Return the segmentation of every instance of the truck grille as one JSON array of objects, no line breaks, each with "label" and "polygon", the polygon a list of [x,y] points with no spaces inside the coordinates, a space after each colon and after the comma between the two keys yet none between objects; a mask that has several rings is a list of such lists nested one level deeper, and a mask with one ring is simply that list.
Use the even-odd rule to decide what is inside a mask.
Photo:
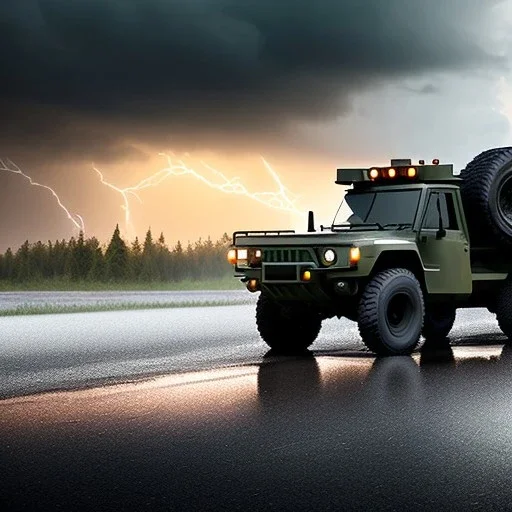
[{"label": "truck grille", "polygon": [[276,249],[264,249],[263,256],[263,261],[267,263],[275,263],[298,262],[312,262],[314,261],[309,251],[305,249]]},{"label": "truck grille", "polygon": [[264,281],[298,281],[297,272],[297,266],[293,265],[265,265],[264,270]]}]

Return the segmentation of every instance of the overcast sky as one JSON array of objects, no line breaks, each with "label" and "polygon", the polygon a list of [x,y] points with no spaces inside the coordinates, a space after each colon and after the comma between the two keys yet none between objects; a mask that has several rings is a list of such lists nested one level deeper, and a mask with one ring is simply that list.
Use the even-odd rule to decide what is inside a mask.
[{"label": "overcast sky", "polygon": [[[395,157],[435,158],[455,163],[457,171],[481,150],[512,143],[509,121],[504,113],[512,113],[510,38],[512,2],[489,0],[257,0],[5,0],[0,3],[0,43],[1,95],[0,156],[8,157],[39,182],[53,186],[68,209],[83,216],[87,234],[108,239],[117,221],[123,226],[122,195],[101,184],[92,167],[93,162],[113,184],[127,187],[165,166],[159,151],[190,152],[190,166],[206,156],[229,177],[239,175],[253,192],[276,188],[257,155],[264,155],[289,188],[300,196],[299,208],[318,210],[322,221],[330,222],[342,191],[333,184],[336,166],[381,163]],[[287,227],[298,218],[270,210],[255,201],[223,195],[191,176],[180,176],[140,194],[143,204],[133,199],[133,231],[141,237],[150,224],[155,231],[163,230],[170,242],[244,229]],[[47,190],[31,188],[21,176],[0,172],[0,251],[28,240],[70,238],[74,227]]]}]

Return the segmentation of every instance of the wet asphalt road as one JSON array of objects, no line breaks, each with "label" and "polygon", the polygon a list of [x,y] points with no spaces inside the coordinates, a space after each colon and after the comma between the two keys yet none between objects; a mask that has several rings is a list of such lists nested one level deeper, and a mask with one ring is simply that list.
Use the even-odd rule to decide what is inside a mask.
[{"label": "wet asphalt road", "polygon": [[[66,389],[116,382],[172,372],[208,369],[229,365],[259,363],[268,348],[261,340],[256,328],[254,305],[216,307],[159,309],[151,310],[0,317],[0,398],[51,390]],[[351,351],[364,351],[355,322],[335,318],[323,322],[322,331],[312,347],[317,355]],[[504,338],[499,330],[494,316],[484,310],[460,310],[452,334],[453,343],[474,338],[481,342],[503,342]]]},{"label": "wet asphalt road", "polygon": [[246,289],[239,290],[215,291],[95,291],[75,291],[71,292],[39,291],[9,292],[0,292],[0,311],[12,310],[18,307],[29,306],[41,307],[46,306],[84,306],[127,304],[172,304],[216,302],[228,301],[243,304],[250,304],[255,303],[257,299],[256,295],[248,293]]},{"label": "wet asphalt road", "polygon": [[512,495],[510,467],[512,459],[512,351],[496,346],[456,347],[404,357],[376,360],[372,357],[337,355],[284,359],[265,357],[258,364],[158,378],[149,382],[4,400],[0,402],[0,457],[2,469],[0,500],[4,510],[165,510],[172,511],[243,510],[510,510]]},{"label": "wet asphalt road", "polygon": [[[483,310],[461,311],[451,339],[452,345],[433,350],[426,347],[412,357],[376,358],[363,351],[353,322],[327,321],[309,357],[281,358],[270,355],[256,335],[251,305],[217,308],[80,314],[39,317],[0,318],[1,367],[11,375],[0,384],[12,387],[0,404],[0,505],[3,510],[420,510],[510,510],[512,501],[512,350],[504,346],[493,316]],[[140,382],[29,396],[18,396],[34,390],[102,383],[134,377],[137,370],[168,374]]]}]

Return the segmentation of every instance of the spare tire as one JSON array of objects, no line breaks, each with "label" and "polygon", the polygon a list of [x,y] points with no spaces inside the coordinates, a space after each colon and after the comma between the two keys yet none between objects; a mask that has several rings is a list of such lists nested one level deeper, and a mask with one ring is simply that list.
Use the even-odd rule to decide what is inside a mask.
[{"label": "spare tire", "polygon": [[501,147],[484,151],[474,158],[460,174],[462,179],[461,192],[471,243],[478,245],[504,245],[512,246],[512,147]]}]

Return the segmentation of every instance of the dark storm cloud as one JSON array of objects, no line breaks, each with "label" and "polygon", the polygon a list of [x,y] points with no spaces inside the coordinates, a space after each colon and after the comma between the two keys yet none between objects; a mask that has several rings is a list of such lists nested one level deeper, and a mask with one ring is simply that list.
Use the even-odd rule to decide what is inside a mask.
[{"label": "dark storm cloud", "polygon": [[[475,67],[503,65],[484,36],[492,32],[488,22],[495,0],[320,0],[44,0],[5,1],[0,4],[0,65],[4,78],[1,83],[2,98],[10,107],[3,115],[22,134],[44,131],[51,146],[63,141],[71,151],[88,141],[95,148],[95,137],[104,142],[96,149],[111,157],[124,148],[111,140],[103,124],[93,132],[89,126],[76,125],[81,115],[114,124],[120,135],[150,136],[162,128],[172,133],[203,133],[207,131],[246,132],[279,131],[282,122],[333,118],[349,108],[350,94],[386,80],[444,70],[462,70]],[[33,105],[43,105],[58,110],[60,119],[70,112],[68,130],[58,127],[49,110],[39,110],[32,116],[26,112]],[[6,122],[1,125],[0,138],[9,141],[16,138]]]}]

